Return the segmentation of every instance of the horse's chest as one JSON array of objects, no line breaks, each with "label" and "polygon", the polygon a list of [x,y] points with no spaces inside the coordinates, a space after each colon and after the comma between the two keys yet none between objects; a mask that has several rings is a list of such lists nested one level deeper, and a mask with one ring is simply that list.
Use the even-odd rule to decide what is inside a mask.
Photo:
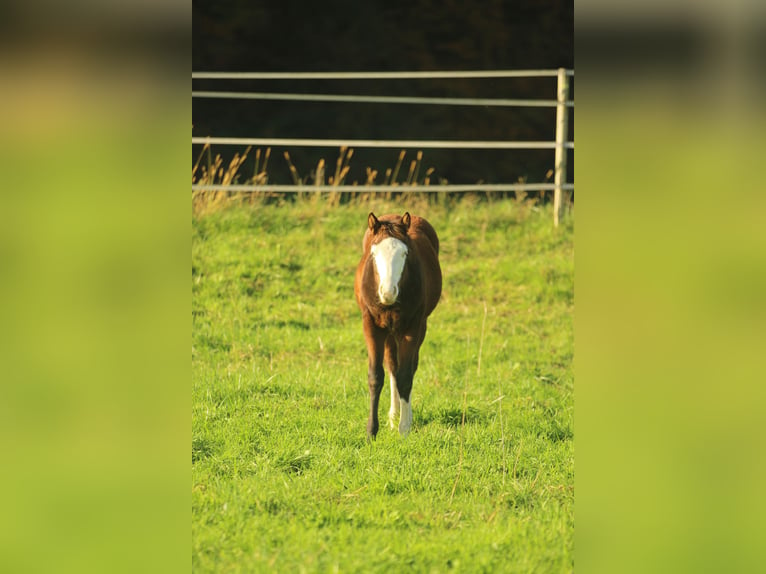
[{"label": "horse's chest", "polygon": [[403,327],[402,322],[402,315],[399,309],[386,309],[378,312],[375,316],[375,323],[377,327],[394,332],[400,331]]}]

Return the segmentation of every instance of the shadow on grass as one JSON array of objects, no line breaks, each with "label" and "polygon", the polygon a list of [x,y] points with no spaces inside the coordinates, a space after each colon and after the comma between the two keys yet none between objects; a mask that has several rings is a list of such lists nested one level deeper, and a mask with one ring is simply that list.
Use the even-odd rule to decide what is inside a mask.
[{"label": "shadow on grass", "polygon": [[[420,415],[419,424],[425,426],[433,423],[437,423],[444,426],[455,427],[459,427],[463,422],[464,413],[462,407],[452,407],[454,408],[441,409],[434,411],[428,411],[424,412]],[[487,424],[491,419],[491,414],[472,406],[468,406],[465,411],[465,424]]]},{"label": "shadow on grass", "polygon": [[219,451],[221,446],[219,442],[204,436],[195,436],[192,441],[192,463],[194,463],[205,459],[215,454]]},{"label": "shadow on grass", "polygon": [[284,472],[290,474],[301,474],[307,470],[310,467],[313,457],[308,450],[302,453],[289,453],[281,455],[275,462],[275,466]]}]

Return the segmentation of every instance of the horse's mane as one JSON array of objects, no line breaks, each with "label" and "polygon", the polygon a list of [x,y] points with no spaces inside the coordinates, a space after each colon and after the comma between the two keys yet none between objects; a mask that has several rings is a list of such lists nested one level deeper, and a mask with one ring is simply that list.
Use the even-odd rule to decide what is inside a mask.
[{"label": "horse's mane", "polygon": [[375,233],[373,237],[383,236],[384,237],[391,237],[402,241],[406,243],[408,242],[408,238],[407,229],[401,221],[398,222],[394,221],[389,221],[379,220],[380,224],[380,229]]}]

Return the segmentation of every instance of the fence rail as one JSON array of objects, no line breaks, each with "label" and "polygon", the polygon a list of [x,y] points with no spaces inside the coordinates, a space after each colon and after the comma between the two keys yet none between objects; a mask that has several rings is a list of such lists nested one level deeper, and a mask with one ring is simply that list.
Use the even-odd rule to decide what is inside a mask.
[{"label": "fence rail", "polygon": [[[560,103],[556,100],[516,99],[486,98],[461,98],[427,97],[375,96],[340,94],[306,94],[263,92],[252,92],[192,91],[192,98],[221,99],[239,99],[330,102],[406,104],[437,105],[497,107],[556,107]],[[567,101],[566,106],[574,107],[574,101]]]},{"label": "fence rail", "polygon": [[[554,183],[517,183],[515,184],[447,184],[413,185],[404,184],[388,185],[358,185],[348,184],[334,185],[330,184],[314,185],[309,184],[301,185],[261,184],[256,185],[236,184],[192,184],[192,190],[199,191],[215,191],[252,192],[256,191],[271,192],[356,192],[364,193],[377,192],[494,192],[521,191],[548,191],[557,189]],[[562,186],[565,190],[574,190],[574,184],[566,184]]]},{"label": "fence rail", "polygon": [[[276,146],[329,147],[378,148],[406,148],[441,149],[556,149],[556,142],[540,141],[489,141],[467,140],[371,140],[337,139],[285,138],[247,138],[225,137],[192,137],[192,144],[252,146],[261,146],[265,145]],[[574,142],[565,142],[564,147],[568,149],[574,149]]]},{"label": "fence rail", "polygon": [[192,98],[270,100],[435,105],[527,107],[556,107],[556,141],[365,140],[354,139],[210,137],[192,137],[192,144],[251,146],[291,146],[314,147],[455,149],[555,149],[554,183],[459,184],[427,185],[394,184],[390,185],[292,185],[258,184],[246,185],[192,184],[193,191],[270,192],[397,192],[528,191],[554,190],[554,224],[558,225],[563,214],[566,202],[563,192],[572,192],[574,185],[566,182],[567,150],[574,149],[574,142],[567,141],[568,111],[575,103],[569,99],[569,78],[574,76],[574,71],[561,68],[557,70],[504,70],[365,72],[192,72],[192,79],[223,80],[301,80],[310,79],[333,80],[468,78],[508,78],[557,77],[557,96],[555,100],[490,98],[456,98],[377,96],[342,94],[309,94],[266,92],[192,91]]},{"label": "fence rail", "polygon": [[[382,72],[192,72],[192,79],[261,80],[330,79],[433,79],[484,78],[515,78],[538,77],[558,77],[559,70],[472,70],[470,71],[404,71]],[[574,70],[566,70],[565,72],[569,77],[574,75]]]}]

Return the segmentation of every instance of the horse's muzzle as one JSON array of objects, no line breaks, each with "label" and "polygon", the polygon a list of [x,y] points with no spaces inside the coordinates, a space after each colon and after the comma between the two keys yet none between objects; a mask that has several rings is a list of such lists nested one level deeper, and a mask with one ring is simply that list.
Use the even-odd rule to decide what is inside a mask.
[{"label": "horse's muzzle", "polygon": [[382,288],[378,288],[378,295],[380,302],[384,305],[393,305],[396,301],[398,297],[399,291],[398,287],[395,287],[391,290],[385,290]]}]

